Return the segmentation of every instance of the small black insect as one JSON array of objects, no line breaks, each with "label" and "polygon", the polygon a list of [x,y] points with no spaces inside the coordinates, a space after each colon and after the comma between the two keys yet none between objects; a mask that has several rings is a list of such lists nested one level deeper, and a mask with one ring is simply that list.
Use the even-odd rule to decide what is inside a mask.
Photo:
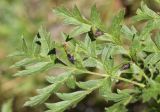
[{"label": "small black insect", "polygon": [[70,55],[72,54],[67,54],[68,59],[73,65],[75,61],[74,56]]},{"label": "small black insect", "polygon": [[56,55],[56,48],[54,48],[52,49],[48,52],[48,55]]},{"label": "small black insect", "polygon": [[41,42],[39,41],[35,41],[36,44],[41,45]]},{"label": "small black insect", "polygon": [[73,39],[74,38],[70,38],[69,35],[68,35],[65,41],[66,42],[67,42]]},{"label": "small black insect", "polygon": [[130,68],[130,64],[128,63],[129,64],[124,64],[121,68],[121,70],[125,70]]},{"label": "small black insect", "polygon": [[58,63],[63,65],[66,66],[67,66],[65,63],[60,60],[61,59],[56,58],[54,62],[55,64],[59,64]]},{"label": "small black insect", "polygon": [[37,34],[37,38],[41,38],[40,33],[39,35],[39,31]]}]

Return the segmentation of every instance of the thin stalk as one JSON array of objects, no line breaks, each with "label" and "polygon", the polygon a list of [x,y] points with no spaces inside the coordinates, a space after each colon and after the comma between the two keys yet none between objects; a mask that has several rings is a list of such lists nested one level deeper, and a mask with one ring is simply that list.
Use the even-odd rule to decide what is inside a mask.
[{"label": "thin stalk", "polygon": [[130,83],[131,83],[140,87],[144,88],[146,86],[144,84],[133,81],[128,79],[117,76],[116,76],[105,74],[97,73],[88,71],[84,73],[88,73],[94,75],[105,77],[109,77],[120,80]]},{"label": "thin stalk", "polygon": [[109,77],[123,81],[130,83],[131,83],[140,87],[144,88],[146,86],[144,84],[136,82],[137,81],[134,81],[124,78],[117,76],[110,75],[106,74],[99,73],[87,71],[82,70],[75,68],[68,67],[68,69],[73,69],[71,70],[78,71],[84,73],[86,73],[99,76],[104,77]]}]

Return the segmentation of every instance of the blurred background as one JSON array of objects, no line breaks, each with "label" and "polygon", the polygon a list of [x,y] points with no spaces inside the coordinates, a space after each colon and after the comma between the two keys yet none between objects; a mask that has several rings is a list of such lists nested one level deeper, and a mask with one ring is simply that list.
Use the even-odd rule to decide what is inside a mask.
[{"label": "blurred background", "polygon": [[[135,13],[140,4],[141,0],[82,0],[0,0],[0,110],[3,112],[42,112],[45,108],[42,104],[38,107],[31,108],[27,107],[23,107],[24,102],[29,99],[27,98],[36,94],[36,88],[40,88],[47,85],[44,78],[44,74],[40,74],[32,76],[26,77],[17,78],[12,75],[18,70],[9,68],[17,59],[8,58],[7,56],[15,51],[20,46],[19,41],[22,35],[30,42],[34,37],[37,33],[38,29],[42,26],[46,27],[49,32],[51,32],[53,39],[59,40],[60,36],[60,32],[68,32],[69,28],[60,21],[58,17],[53,14],[52,9],[63,5],[67,8],[72,8],[76,4],[84,16],[89,17],[90,9],[93,4],[96,4],[98,9],[101,14],[102,20],[107,24],[111,22],[112,18],[122,7],[126,9],[125,21],[127,25],[131,24],[131,18]],[[99,102],[92,98],[90,95],[84,102],[79,104],[76,108],[69,111],[70,112],[103,112],[102,108],[106,105],[102,103],[104,102]],[[145,1],[150,8],[156,11],[160,11],[160,8],[154,0],[147,0]],[[50,99],[51,100],[57,99],[55,98]]]}]

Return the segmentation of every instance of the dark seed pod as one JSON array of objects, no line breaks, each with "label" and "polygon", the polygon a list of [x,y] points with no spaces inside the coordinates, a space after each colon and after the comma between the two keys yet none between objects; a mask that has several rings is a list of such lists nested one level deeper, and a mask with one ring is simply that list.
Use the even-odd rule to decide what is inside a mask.
[{"label": "dark seed pod", "polygon": [[129,64],[124,64],[121,68],[121,70],[125,70],[130,68],[130,64],[128,63]]},{"label": "dark seed pod", "polygon": [[41,45],[41,42],[39,41],[35,41],[36,44]]},{"label": "dark seed pod", "polygon": [[56,58],[54,62],[56,64],[61,64],[67,66],[65,63],[60,60],[61,59]]},{"label": "dark seed pod", "polygon": [[73,39],[74,38],[70,38],[69,35],[68,35],[65,41],[66,42],[67,42]]},{"label": "dark seed pod", "polygon": [[39,35],[39,31],[37,34],[37,38],[41,38],[40,33]]},{"label": "dark seed pod", "polygon": [[52,49],[48,52],[48,55],[56,55],[56,48],[54,48]]},{"label": "dark seed pod", "polygon": [[68,59],[73,65],[75,61],[74,59],[74,56],[70,55],[72,54],[67,54]]}]

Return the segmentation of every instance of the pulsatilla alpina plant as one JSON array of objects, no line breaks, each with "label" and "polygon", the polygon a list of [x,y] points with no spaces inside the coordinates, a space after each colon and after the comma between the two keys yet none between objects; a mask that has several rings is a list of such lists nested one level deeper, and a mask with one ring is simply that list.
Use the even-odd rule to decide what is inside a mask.
[{"label": "pulsatilla alpina plant", "polygon": [[[130,28],[123,24],[123,21],[125,12],[122,10],[114,17],[109,27],[107,27],[103,24],[95,5],[91,9],[90,20],[83,17],[76,6],[71,10],[61,7],[54,10],[56,14],[63,17],[65,23],[76,27],[68,34],[62,32],[62,35],[64,42],[56,42],[51,40],[51,35],[42,28],[41,27],[34,39],[31,47],[28,46],[24,38],[22,38],[22,50],[15,53],[11,56],[22,56],[23,59],[15,63],[12,67],[25,67],[25,69],[16,73],[15,76],[27,76],[36,73],[42,72],[52,68],[61,68],[67,71],[56,76],[47,76],[46,80],[51,84],[46,87],[37,90],[37,95],[29,99],[24,105],[27,106],[35,106],[41,104],[45,104],[48,109],[46,112],[63,112],[68,109],[75,107],[79,102],[94,91],[98,90],[101,97],[107,102],[113,102],[103,110],[107,112],[124,112],[131,111],[128,105],[133,105],[137,102],[146,104],[147,111],[159,111],[158,106],[160,102],[159,94],[160,96],[160,73],[159,75],[160,67],[160,35],[158,29],[160,26],[160,15],[159,15],[150,9],[142,2],[141,8],[137,10],[137,15],[132,19],[135,21],[144,21],[146,24],[142,30],[138,32],[134,26]],[[60,93],[59,89],[64,85],[73,90],[78,87],[80,90],[70,93]],[[93,75],[98,76],[92,80],[78,81],[76,80],[78,76],[84,77],[84,75]],[[45,103],[47,99],[54,94],[62,101],[56,103]],[[97,69],[93,71],[87,68],[91,67]],[[120,83],[123,87],[118,86]],[[80,37],[80,40],[75,38]]]}]

